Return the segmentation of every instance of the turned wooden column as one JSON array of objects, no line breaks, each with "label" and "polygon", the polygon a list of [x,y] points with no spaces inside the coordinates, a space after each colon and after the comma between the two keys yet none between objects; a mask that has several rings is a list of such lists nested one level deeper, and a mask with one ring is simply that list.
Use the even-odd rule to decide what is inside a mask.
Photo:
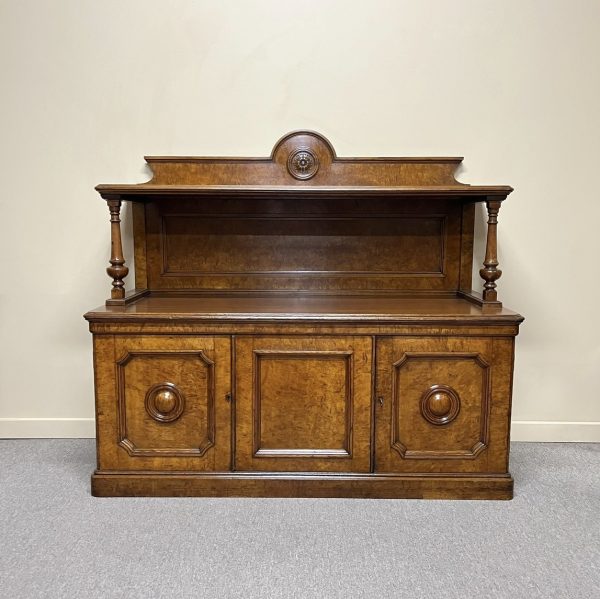
[{"label": "turned wooden column", "polygon": [[484,262],[484,268],[480,269],[479,273],[484,280],[483,300],[487,302],[497,302],[496,281],[502,276],[502,271],[497,268],[499,263],[497,256],[497,233],[498,213],[503,200],[487,200],[486,204],[488,215],[487,225],[488,225],[487,235],[486,252]]},{"label": "turned wooden column", "polygon": [[111,233],[111,252],[110,265],[106,270],[109,276],[113,278],[111,293],[111,299],[124,299],[125,295],[124,284],[123,279],[127,276],[129,269],[125,264],[125,260],[123,254],[120,224],[120,217],[121,199],[107,199],[107,203],[110,211]]}]

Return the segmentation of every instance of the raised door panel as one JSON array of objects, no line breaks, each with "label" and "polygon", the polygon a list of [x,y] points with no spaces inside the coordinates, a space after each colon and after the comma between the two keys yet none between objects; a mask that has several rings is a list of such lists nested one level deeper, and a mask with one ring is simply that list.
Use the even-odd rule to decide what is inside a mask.
[{"label": "raised door panel", "polygon": [[226,470],[230,469],[230,452],[231,406],[228,400],[230,391],[230,339],[217,337],[180,337],[116,336],[114,340],[113,356],[110,363],[98,363],[99,368],[111,368],[114,374],[110,383],[107,377],[105,386],[99,385],[98,401],[100,409],[99,429],[100,469]]},{"label": "raised door panel", "polygon": [[512,339],[478,338],[419,338],[396,337],[379,340],[377,347],[377,394],[379,401],[376,410],[376,472],[488,472],[503,473],[507,471],[509,414],[510,408],[512,356]]},{"label": "raised door panel", "polygon": [[372,343],[369,337],[301,338],[264,337],[256,338],[236,338],[236,470],[285,471],[345,471],[368,472],[370,468],[370,448]]}]

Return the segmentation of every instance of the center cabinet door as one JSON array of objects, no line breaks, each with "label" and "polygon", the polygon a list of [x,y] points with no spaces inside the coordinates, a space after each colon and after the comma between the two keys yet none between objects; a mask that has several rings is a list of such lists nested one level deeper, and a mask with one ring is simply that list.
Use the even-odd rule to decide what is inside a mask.
[{"label": "center cabinet door", "polygon": [[369,472],[372,382],[372,341],[370,337],[240,337],[235,340],[236,404],[236,446],[235,469],[242,471],[300,471]]}]

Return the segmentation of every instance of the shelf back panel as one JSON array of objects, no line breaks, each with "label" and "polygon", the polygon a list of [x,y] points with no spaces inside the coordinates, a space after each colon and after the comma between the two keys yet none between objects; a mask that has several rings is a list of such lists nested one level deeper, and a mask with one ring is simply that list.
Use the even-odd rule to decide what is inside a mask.
[{"label": "shelf back panel", "polygon": [[463,205],[454,199],[408,199],[366,197],[349,199],[285,198],[244,199],[219,195],[193,198],[157,198],[145,204],[143,211],[134,212],[134,219],[144,219],[144,223],[134,223],[136,260],[147,275],[148,287],[152,290],[300,291],[317,292],[423,291],[444,292],[460,289],[471,267],[472,219],[465,218]]}]

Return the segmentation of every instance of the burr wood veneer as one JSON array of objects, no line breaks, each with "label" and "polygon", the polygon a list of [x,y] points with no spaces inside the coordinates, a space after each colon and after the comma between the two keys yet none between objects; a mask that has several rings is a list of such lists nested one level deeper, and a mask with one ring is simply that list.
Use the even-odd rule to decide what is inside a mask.
[{"label": "burr wood veneer", "polygon": [[[110,296],[105,305],[86,314],[94,340],[98,464],[91,481],[94,495],[142,495],[478,498],[511,499],[514,485],[508,467],[514,340],[523,317],[503,307],[497,298],[498,268],[496,234],[499,207],[513,189],[506,186],[470,186],[456,182],[454,173],[462,158],[338,158],[328,140],[313,132],[295,132],[280,139],[269,158],[146,158],[154,174],[152,181],[137,185],[100,185],[96,188],[109,206],[111,226]],[[472,292],[474,203],[485,202],[489,213],[486,255],[482,270],[483,293]],[[123,201],[133,202],[135,289],[125,293],[126,262],[121,243],[120,208]]]}]

